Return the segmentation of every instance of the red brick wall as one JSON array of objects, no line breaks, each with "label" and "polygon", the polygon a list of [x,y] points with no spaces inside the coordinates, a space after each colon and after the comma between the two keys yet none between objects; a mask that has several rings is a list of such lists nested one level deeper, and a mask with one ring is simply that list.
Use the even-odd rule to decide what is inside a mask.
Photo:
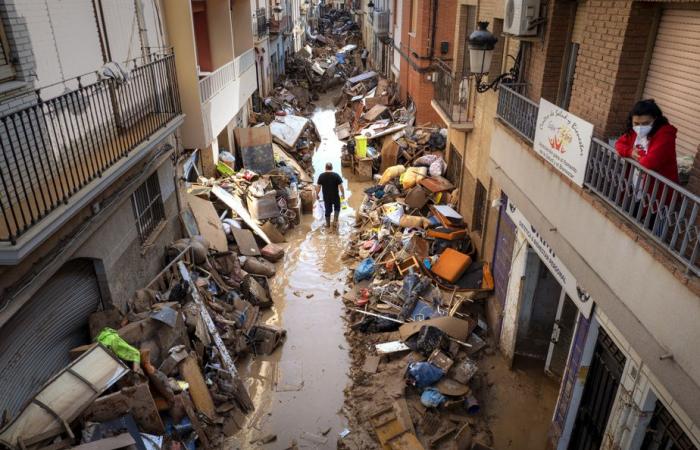
[{"label": "red brick wall", "polygon": [[[404,0],[403,9],[402,36],[402,52],[401,71],[399,79],[399,91],[403,99],[412,98],[416,104],[416,123],[441,123],[440,118],[431,105],[433,97],[433,82],[428,80],[431,70],[430,52],[432,19],[431,14],[432,0],[416,0],[418,10],[416,31],[415,36],[410,36],[411,26],[411,1]],[[454,42],[455,19],[457,14],[457,0],[440,0],[437,10],[436,29],[433,50],[434,57],[440,57],[440,43],[444,41],[448,42],[449,48],[448,56],[452,54]]]}]

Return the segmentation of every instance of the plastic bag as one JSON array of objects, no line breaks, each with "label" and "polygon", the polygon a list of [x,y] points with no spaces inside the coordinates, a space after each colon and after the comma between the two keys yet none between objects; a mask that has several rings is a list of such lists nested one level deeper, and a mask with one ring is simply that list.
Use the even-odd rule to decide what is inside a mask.
[{"label": "plastic bag", "polygon": [[140,354],[139,350],[132,346],[118,335],[117,331],[111,328],[104,328],[99,334],[95,340],[108,348],[120,358],[124,360],[140,363]]},{"label": "plastic bag", "polygon": [[438,382],[445,374],[443,370],[427,362],[414,362],[409,364],[407,371],[407,376],[409,383],[419,388],[422,388],[430,386]]},{"label": "plastic bag", "polygon": [[325,216],[325,208],[324,204],[320,201],[316,201],[314,205],[313,214],[314,219],[319,220],[324,218]]},{"label": "plastic bag", "polygon": [[446,397],[440,393],[437,389],[433,388],[428,388],[422,393],[421,398],[421,403],[425,406],[434,408],[438,407],[446,401]]},{"label": "plastic bag", "polygon": [[355,283],[367,279],[371,279],[373,275],[375,268],[375,264],[374,260],[370,257],[369,257],[360,262],[360,263],[356,269],[355,268],[354,279]]}]

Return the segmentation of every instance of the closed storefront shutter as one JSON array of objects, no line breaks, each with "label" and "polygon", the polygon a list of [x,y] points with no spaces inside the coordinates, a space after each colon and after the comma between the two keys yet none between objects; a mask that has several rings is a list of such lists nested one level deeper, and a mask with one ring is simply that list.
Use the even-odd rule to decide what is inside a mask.
[{"label": "closed storefront shutter", "polygon": [[75,260],[67,263],[44,285],[37,292],[31,300],[0,329],[0,410],[7,410],[14,418],[26,402],[32,398],[44,383],[70,362],[69,350],[89,342],[88,318],[90,314],[97,310],[101,299],[99,289],[92,262],[88,260]]},{"label": "closed storefront shutter", "polygon": [[700,143],[700,84],[700,10],[667,9],[663,12],[645,84],[644,97],[655,99],[672,125],[678,128],[677,147],[678,155],[694,155]]}]

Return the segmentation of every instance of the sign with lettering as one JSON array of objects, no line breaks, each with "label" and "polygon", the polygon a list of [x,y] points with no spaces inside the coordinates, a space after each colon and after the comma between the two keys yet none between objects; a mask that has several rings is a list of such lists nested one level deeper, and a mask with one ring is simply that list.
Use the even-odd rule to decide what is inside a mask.
[{"label": "sign with lettering", "polygon": [[507,214],[513,221],[518,229],[523,233],[531,247],[534,249],[542,261],[585,317],[589,319],[593,304],[589,294],[580,286],[574,276],[558,257],[554,251],[533,226],[509,199],[507,206]]},{"label": "sign with lettering", "polygon": [[535,135],[533,146],[536,152],[542,156],[549,163],[579,186],[583,185],[593,131],[593,125],[542,98],[540,102]]}]

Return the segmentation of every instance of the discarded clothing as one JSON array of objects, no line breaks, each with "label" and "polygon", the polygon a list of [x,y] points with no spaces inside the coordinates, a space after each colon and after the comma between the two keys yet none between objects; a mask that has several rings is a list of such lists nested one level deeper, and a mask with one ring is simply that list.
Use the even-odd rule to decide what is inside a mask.
[{"label": "discarded clothing", "polygon": [[355,271],[354,278],[355,283],[367,279],[371,279],[373,276],[375,268],[375,263],[371,256],[361,261]]},{"label": "discarded clothing", "polygon": [[127,361],[135,362],[140,364],[140,354],[139,350],[132,346],[120,337],[116,330],[109,328],[104,328],[97,337],[96,340],[103,345],[108,348],[120,358]]},{"label": "discarded clothing", "polygon": [[433,388],[428,388],[422,393],[421,398],[421,403],[425,406],[431,408],[435,408],[440,406],[446,401],[446,397],[440,393],[437,389]]},{"label": "discarded clothing", "polygon": [[441,369],[427,362],[414,362],[409,364],[407,371],[407,377],[409,384],[410,384],[418,388],[422,388],[430,386],[438,382],[445,374]]}]

